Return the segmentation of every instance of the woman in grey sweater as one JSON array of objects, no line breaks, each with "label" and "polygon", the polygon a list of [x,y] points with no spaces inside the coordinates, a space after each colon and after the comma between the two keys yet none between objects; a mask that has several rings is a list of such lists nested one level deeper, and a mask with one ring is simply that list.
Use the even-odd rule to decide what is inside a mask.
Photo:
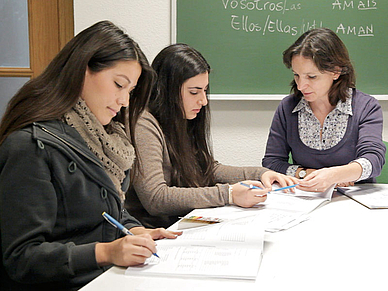
[{"label": "woman in grey sweater", "polygon": [[[145,225],[151,227],[168,227],[177,220],[178,216],[185,215],[193,209],[228,205],[235,204],[244,207],[250,207],[264,201],[272,183],[276,181],[285,186],[296,183],[297,179],[280,174],[262,167],[235,167],[223,165],[214,160],[209,144],[209,111],[207,95],[209,88],[209,80],[210,66],[199,52],[184,44],[176,44],[163,49],[156,57],[152,65],[158,75],[158,79],[151,95],[148,110],[143,113],[136,126],[135,140],[138,147],[138,174],[133,181],[133,186],[127,194],[126,205],[133,215]],[[240,185],[240,180],[264,189],[253,189]]]}]

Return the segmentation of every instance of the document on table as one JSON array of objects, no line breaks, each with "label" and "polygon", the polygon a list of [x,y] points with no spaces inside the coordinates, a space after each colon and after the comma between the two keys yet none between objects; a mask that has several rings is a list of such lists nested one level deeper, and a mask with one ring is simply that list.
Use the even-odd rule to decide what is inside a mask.
[{"label": "document on table", "polygon": [[366,183],[368,184],[357,184],[354,186],[345,187],[341,187],[337,188],[338,192],[339,192],[358,202],[364,206],[370,209],[388,209],[388,184]]},{"label": "document on table", "polygon": [[[251,208],[245,208],[234,206],[193,210],[190,214],[191,215],[216,218],[227,221],[243,217],[256,216],[260,218],[265,224],[265,231],[270,232],[275,232],[288,229],[304,221],[309,218],[309,214],[318,207],[325,203],[330,201],[334,190],[334,185],[333,185],[323,192],[308,192],[297,189],[295,189],[295,193],[290,192],[288,193],[273,192],[269,193],[267,199],[264,203],[260,203]],[[278,188],[274,184],[273,189]]]},{"label": "document on table", "polygon": [[157,241],[157,253],[160,259],[153,256],[146,260],[145,264],[133,267],[128,267],[126,271],[126,275],[176,276],[228,278],[239,279],[255,279],[257,275],[261,262],[262,257],[264,234],[264,225],[262,220],[257,217],[252,216],[250,217],[241,218],[231,221],[227,221],[198,228],[185,230],[182,235],[175,239],[166,239]]},{"label": "document on table", "polygon": [[295,193],[285,193],[271,192],[268,196],[267,200],[263,203],[263,208],[268,216],[267,221],[266,231],[270,232],[274,232],[287,229],[292,227],[308,219],[311,212],[323,204],[331,200],[334,188],[334,184],[323,192],[309,192],[295,189]]}]

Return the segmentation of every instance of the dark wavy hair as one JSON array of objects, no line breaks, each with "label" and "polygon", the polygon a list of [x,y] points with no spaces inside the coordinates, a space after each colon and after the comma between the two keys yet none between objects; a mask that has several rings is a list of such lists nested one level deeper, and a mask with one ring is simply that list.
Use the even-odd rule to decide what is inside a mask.
[{"label": "dark wavy hair", "polygon": [[149,106],[149,110],[158,121],[163,131],[166,141],[172,166],[172,185],[182,187],[200,187],[214,185],[214,159],[209,145],[210,117],[209,106],[204,106],[195,118],[191,120],[186,120],[181,93],[181,89],[184,82],[193,77],[206,72],[210,73],[210,66],[202,55],[195,49],[185,44],[173,44],[163,49],[155,58],[152,65],[158,76],[157,81],[153,89],[150,99]]},{"label": "dark wavy hair", "polygon": [[131,92],[130,101],[128,108],[122,108],[114,120],[121,121],[134,144],[134,126],[140,114],[146,106],[148,101],[155,74],[137,43],[110,21],[101,21],[84,30],[67,43],[46,68],[41,75],[29,81],[17,92],[9,102],[0,124],[0,144],[13,132],[37,121],[43,121],[59,119],[75,105],[82,91],[87,66],[92,72],[98,72],[113,66],[120,61],[135,60],[141,65],[142,71],[135,89]]},{"label": "dark wavy hair", "polygon": [[[329,92],[329,101],[331,105],[335,106],[339,100],[345,101],[348,96],[348,88],[355,88],[355,72],[349,56],[348,51],[345,45],[337,35],[331,30],[327,28],[318,28],[307,31],[302,35],[287,49],[283,53],[283,62],[287,68],[292,68],[292,57],[299,55],[311,59],[321,72],[327,71],[331,72],[340,73],[339,79],[335,80]],[[302,97],[302,93],[296,88],[298,87],[294,79],[291,83],[291,93],[300,98]]]}]

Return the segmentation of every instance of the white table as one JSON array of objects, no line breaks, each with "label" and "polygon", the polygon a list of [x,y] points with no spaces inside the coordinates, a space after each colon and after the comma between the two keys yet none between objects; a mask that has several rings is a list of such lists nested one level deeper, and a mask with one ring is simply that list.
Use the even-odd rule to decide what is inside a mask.
[{"label": "white table", "polygon": [[256,280],[202,279],[146,277],[125,275],[125,268],[113,267],[81,289],[82,291],[133,290],[141,291],[146,290],[170,291],[179,290],[234,290],[238,291],[253,290],[377,290],[388,290],[388,234],[388,210],[370,210],[354,201],[342,196],[335,196],[331,202],[313,212],[310,219],[288,230],[276,233],[266,233],[265,237],[263,258],[259,272]]}]

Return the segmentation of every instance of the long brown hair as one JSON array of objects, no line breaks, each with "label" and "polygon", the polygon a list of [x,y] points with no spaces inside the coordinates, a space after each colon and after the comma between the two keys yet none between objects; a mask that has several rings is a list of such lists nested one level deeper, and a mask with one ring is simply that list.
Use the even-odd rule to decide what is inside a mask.
[{"label": "long brown hair", "polygon": [[[331,30],[327,28],[318,28],[307,31],[303,34],[287,49],[283,53],[283,62],[287,68],[292,68],[292,57],[299,55],[311,59],[321,72],[325,71],[338,73],[338,67],[340,74],[339,78],[335,80],[329,92],[329,101],[331,105],[335,106],[339,100],[345,101],[348,96],[348,92],[349,88],[355,88],[355,72],[349,57],[348,51],[345,45],[337,35]],[[291,83],[291,91],[296,96],[301,98],[303,94],[298,89],[294,79]]]},{"label": "long brown hair", "polygon": [[9,102],[0,124],[0,145],[11,133],[37,121],[43,121],[59,119],[75,105],[81,93],[87,67],[92,71],[97,72],[113,66],[116,62],[126,60],[136,60],[143,67],[136,88],[132,91],[128,108],[122,108],[120,113],[114,119],[124,124],[127,132],[134,144],[134,125],[138,117],[145,107],[148,101],[150,90],[155,74],[137,43],[133,40],[119,28],[109,21],[101,21],[82,31],[70,41],[65,46],[55,57],[41,75],[27,82],[13,97]]},{"label": "long brown hair", "polygon": [[158,121],[163,131],[166,141],[172,166],[172,174],[171,181],[174,186],[185,187],[200,187],[214,185],[214,159],[209,144],[209,131],[210,115],[208,106],[202,107],[196,118],[188,121],[185,117],[181,93],[181,89],[183,84],[186,80],[195,76],[206,72],[210,73],[210,66],[202,55],[196,50],[185,44],[175,44],[167,47],[160,52],[155,58],[152,65],[158,76],[157,81],[150,98],[149,109],[150,111]]}]

